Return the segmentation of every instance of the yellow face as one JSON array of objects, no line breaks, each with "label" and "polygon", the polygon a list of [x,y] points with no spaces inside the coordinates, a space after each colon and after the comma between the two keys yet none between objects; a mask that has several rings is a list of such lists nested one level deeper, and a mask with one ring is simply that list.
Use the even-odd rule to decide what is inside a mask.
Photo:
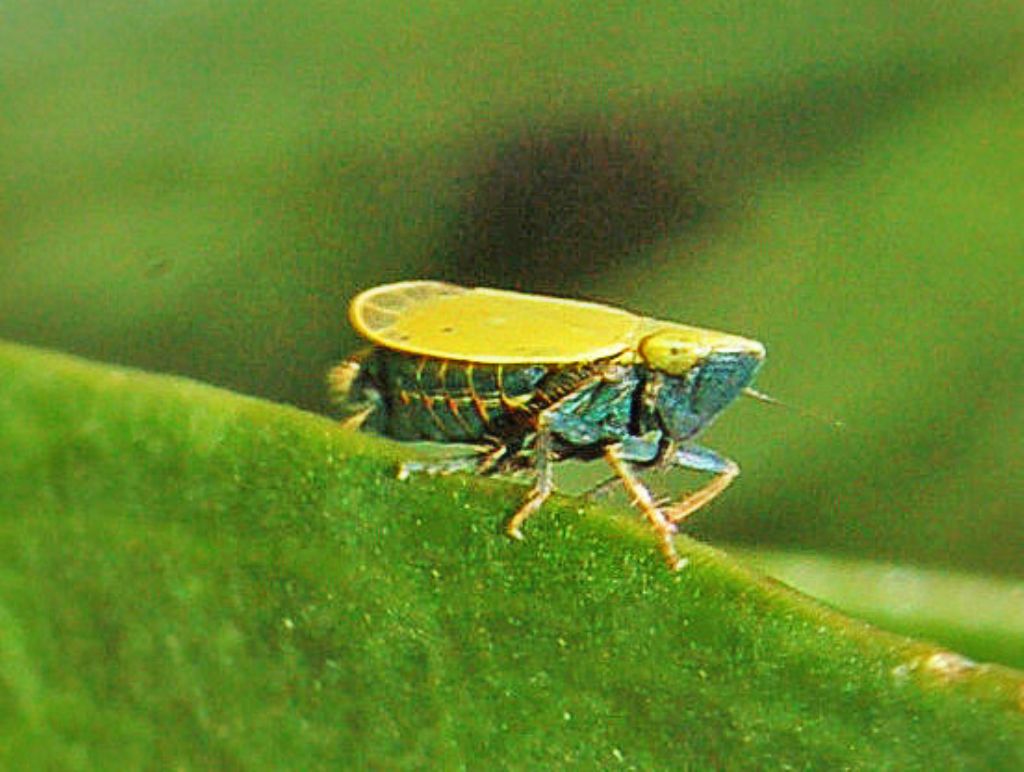
[{"label": "yellow face", "polygon": [[650,333],[640,341],[637,350],[643,361],[651,368],[673,376],[682,376],[714,353],[732,352],[752,355],[758,359],[763,359],[765,353],[763,345],[756,341],[707,329],[677,325],[672,325]]}]

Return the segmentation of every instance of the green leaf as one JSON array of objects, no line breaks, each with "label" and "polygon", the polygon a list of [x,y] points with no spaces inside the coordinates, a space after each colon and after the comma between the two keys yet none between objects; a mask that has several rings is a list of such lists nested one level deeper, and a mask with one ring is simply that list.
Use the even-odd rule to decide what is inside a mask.
[{"label": "green leaf", "polygon": [[1024,667],[1024,583],[999,577],[964,574],[948,570],[942,571],[868,561],[857,561],[807,553],[788,553],[760,550],[756,552],[743,552],[754,564],[804,592],[887,629],[941,641],[974,658],[996,661],[1016,667]]},{"label": "green leaf", "polygon": [[982,665],[848,619],[744,567],[717,550],[681,537],[679,547],[691,563],[679,575],[667,572],[634,515],[558,498],[530,523],[525,543],[511,543],[498,530],[524,491],[509,482],[470,478],[395,480],[396,445],[345,432],[321,417],[188,381],[99,365],[13,345],[2,345],[0,353],[0,750],[7,767],[219,766],[308,768],[337,766],[526,767],[545,765],[765,768],[1020,768],[1024,761],[1021,673]]}]

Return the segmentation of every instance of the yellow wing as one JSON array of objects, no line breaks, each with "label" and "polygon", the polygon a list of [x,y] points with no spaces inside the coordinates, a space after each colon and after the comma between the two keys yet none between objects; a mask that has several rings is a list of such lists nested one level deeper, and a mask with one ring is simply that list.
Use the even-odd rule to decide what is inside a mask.
[{"label": "yellow wing", "polygon": [[483,288],[466,288],[441,282],[417,280],[379,286],[360,293],[350,304],[350,319],[356,330],[374,344],[413,354],[485,364],[568,363],[594,360],[617,355],[635,347],[647,320],[623,310],[594,303],[554,297]]}]

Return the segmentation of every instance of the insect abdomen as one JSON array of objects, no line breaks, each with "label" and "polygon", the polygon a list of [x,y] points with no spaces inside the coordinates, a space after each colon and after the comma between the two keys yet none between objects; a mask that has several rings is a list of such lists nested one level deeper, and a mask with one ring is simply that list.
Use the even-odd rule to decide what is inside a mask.
[{"label": "insect abdomen", "polygon": [[540,365],[511,366],[479,365],[411,355],[385,349],[375,349],[362,364],[362,369],[353,388],[353,398],[359,399],[357,392],[377,394],[375,413],[368,418],[366,427],[396,439],[463,442],[471,442],[490,436],[503,436],[523,422],[515,420],[529,415],[528,405],[537,385],[548,372],[548,368]]}]

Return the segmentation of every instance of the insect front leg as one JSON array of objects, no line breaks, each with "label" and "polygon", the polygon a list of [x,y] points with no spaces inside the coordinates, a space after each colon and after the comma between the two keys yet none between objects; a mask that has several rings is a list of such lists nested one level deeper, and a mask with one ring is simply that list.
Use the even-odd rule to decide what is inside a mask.
[{"label": "insect front leg", "polygon": [[[523,539],[521,528],[526,520],[541,507],[553,491],[553,463],[552,452],[553,436],[557,435],[561,441],[579,447],[598,443],[608,430],[607,422],[625,423],[616,413],[616,408],[623,412],[628,409],[628,396],[632,383],[622,383],[620,372],[598,372],[575,384],[570,391],[537,415],[537,428],[533,446],[533,461],[537,476],[535,485],[524,503],[507,524],[506,531],[512,538]],[[602,396],[602,410],[596,415],[592,404],[598,396]],[[581,410],[586,417],[580,416]]]},{"label": "insect front leg", "polygon": [[741,471],[736,463],[708,449],[695,445],[691,445],[677,449],[667,461],[671,464],[693,470],[712,473],[716,475],[707,485],[684,498],[666,509],[665,514],[673,525],[680,523],[712,500],[728,487]]},{"label": "insect front leg", "polygon": [[661,510],[648,489],[635,473],[631,461],[627,459],[627,451],[622,442],[605,447],[604,456],[616,475],[622,482],[633,501],[642,511],[658,538],[658,546],[668,565],[671,570],[680,570],[687,562],[679,556],[675,549],[673,538],[676,531],[675,525]]},{"label": "insect front leg", "polygon": [[[635,463],[645,464],[653,461],[657,458],[661,445],[663,434],[660,430],[653,430],[641,436],[626,436],[620,443],[620,456],[623,460]],[[613,472],[612,476],[598,483],[584,493],[586,497],[594,499],[610,493],[612,488],[618,485],[620,481],[619,476]]]}]

